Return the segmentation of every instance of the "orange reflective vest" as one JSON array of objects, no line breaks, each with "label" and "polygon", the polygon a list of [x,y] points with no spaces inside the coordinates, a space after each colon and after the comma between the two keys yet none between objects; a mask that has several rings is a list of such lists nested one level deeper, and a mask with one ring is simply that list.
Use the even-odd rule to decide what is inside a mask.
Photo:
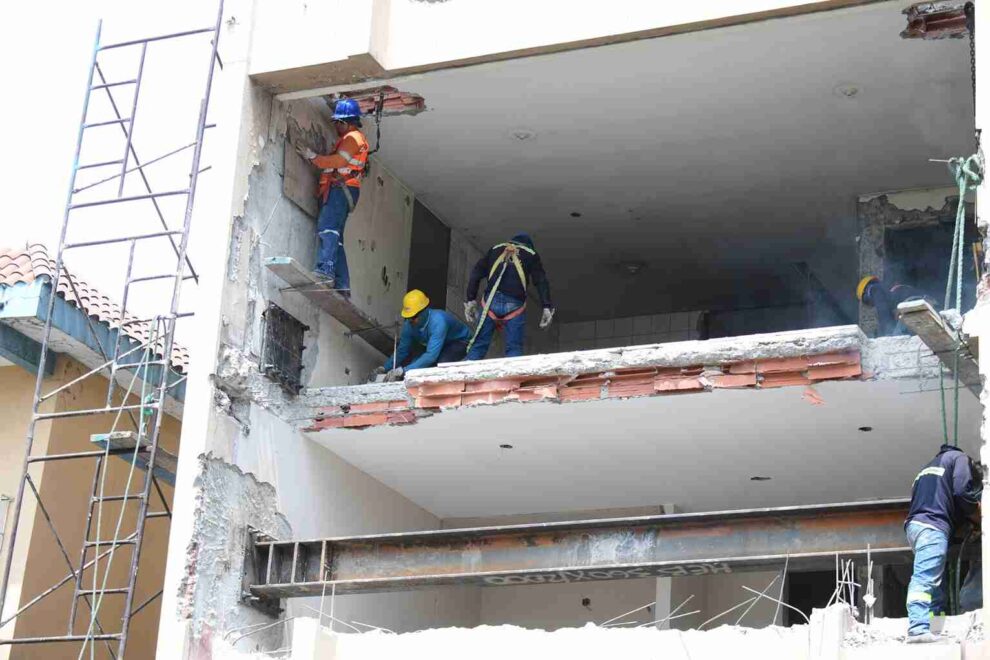
[{"label": "orange reflective vest", "polygon": [[360,130],[353,128],[336,142],[332,153],[326,156],[318,156],[312,160],[313,164],[322,169],[319,184],[319,196],[322,201],[326,201],[330,188],[335,185],[345,185],[355,187],[360,187],[360,178],[366,166],[369,149],[368,141]]}]

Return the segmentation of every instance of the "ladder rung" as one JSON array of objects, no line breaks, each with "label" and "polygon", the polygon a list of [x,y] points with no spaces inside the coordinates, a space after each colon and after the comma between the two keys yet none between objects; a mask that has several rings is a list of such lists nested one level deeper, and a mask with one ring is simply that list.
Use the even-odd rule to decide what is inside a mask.
[{"label": "ladder rung", "polygon": [[[189,193],[189,189],[183,189],[158,193],[152,193],[127,197],[111,198],[82,203],[70,204],[69,208],[73,209],[90,207],[108,204],[111,204],[169,196],[184,195]],[[144,236],[135,236],[126,238],[114,239],[85,243],[71,244],[64,247],[79,247],[87,245],[98,245],[106,243],[130,241],[144,238]],[[155,236],[175,234],[181,234],[181,231],[165,232],[156,233]]]},{"label": "ladder rung", "polygon": [[146,518],[154,518],[171,517],[169,512],[163,511],[159,511],[155,512],[150,512],[146,514]]},{"label": "ladder rung", "polygon": [[115,541],[110,540],[102,541],[86,541],[84,544],[85,547],[95,547],[97,546],[104,547],[124,545],[132,545],[136,544],[136,539],[128,538],[123,539],[119,539]]},{"label": "ladder rung", "polygon": [[100,634],[80,635],[55,636],[49,637],[26,637],[20,638],[0,639],[0,645],[41,644],[65,642],[81,642],[111,640],[116,640],[122,637],[122,633],[113,633],[109,634],[101,633]]},{"label": "ladder rung", "polygon": [[93,86],[89,89],[94,90],[103,89],[118,86],[133,84],[137,82],[136,78],[130,80],[108,83],[101,84]]},{"label": "ladder rung", "polygon": [[133,278],[127,281],[127,284],[149,281],[165,279],[174,279],[176,276],[174,272],[170,274],[166,274],[146,276],[139,277]]},{"label": "ladder rung", "polygon": [[129,117],[127,118],[123,118],[92,123],[83,125],[84,130],[85,129],[96,127],[127,123],[131,122],[131,118]]},{"label": "ladder rung", "polygon": [[126,588],[107,588],[109,589],[97,590],[92,589],[78,590],[77,597],[92,595],[107,594],[127,594],[130,590]]},{"label": "ladder rung", "polygon": [[106,452],[102,450],[97,451],[77,452],[68,453],[32,456],[27,459],[27,463],[34,463],[54,461],[65,460],[80,458],[92,458],[105,456]]},{"label": "ladder rung", "polygon": [[88,169],[106,166],[115,165],[119,165],[123,163],[122,158],[117,160],[100,162],[87,164],[78,166],[78,170]]},{"label": "ladder rung", "polygon": [[[127,501],[134,500],[138,501],[143,500],[145,494],[141,493],[130,495],[114,495],[99,497],[101,496],[95,496],[91,498],[91,503],[115,501]],[[134,450],[126,450],[130,452]]]}]

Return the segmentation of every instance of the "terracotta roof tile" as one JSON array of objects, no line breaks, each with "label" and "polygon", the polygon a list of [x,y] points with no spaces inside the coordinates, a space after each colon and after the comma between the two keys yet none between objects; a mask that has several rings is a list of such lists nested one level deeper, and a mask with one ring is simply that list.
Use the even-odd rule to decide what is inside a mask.
[{"label": "terracotta roof tile", "polygon": [[[74,289],[65,275],[59,279],[58,294],[71,304],[84,312],[89,316],[112,328],[121,328],[124,335],[139,341],[147,341],[151,325],[147,323],[134,323],[139,319],[129,314],[123,319],[120,306],[111,299],[73,275]],[[45,246],[41,244],[32,244],[20,249],[10,249],[0,248],[0,286],[10,286],[21,283],[30,283],[41,277],[52,279],[55,271],[55,262],[49,255]],[[177,344],[173,348],[171,357],[172,367],[181,372],[186,372],[189,361],[189,354],[186,348]],[[159,353],[164,350],[163,342],[158,342],[157,349]]]}]

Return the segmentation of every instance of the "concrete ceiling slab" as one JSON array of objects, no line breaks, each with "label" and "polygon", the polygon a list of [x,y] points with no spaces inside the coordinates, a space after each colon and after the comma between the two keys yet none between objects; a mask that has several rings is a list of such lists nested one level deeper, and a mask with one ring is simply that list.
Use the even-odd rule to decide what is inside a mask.
[{"label": "concrete ceiling slab", "polygon": [[[938,390],[917,393],[917,380],[820,383],[814,387],[823,403],[811,404],[800,387],[753,391],[724,390],[703,394],[563,404],[512,404],[451,410],[419,421],[416,425],[333,431],[310,435],[312,439],[441,518],[629,507],[674,503],[686,511],[809,504],[907,496],[916,471],[935,454],[943,438]],[[972,454],[976,447],[980,413],[978,401],[967,392],[960,393],[960,445]],[[753,476],[770,477],[769,481],[750,481]]]},{"label": "concrete ceiling slab", "polygon": [[[950,184],[945,168],[927,159],[970,153],[973,118],[967,43],[959,39],[928,42],[901,40],[903,2],[881,2],[859,7],[712,30],[422,74],[396,84],[427,99],[427,112],[385,119],[380,157],[446,223],[466,231],[479,246],[491,245],[522,229],[533,233],[547,266],[563,318],[589,318],[645,312],[779,303],[794,262],[807,261],[837,288],[855,280],[855,196],[866,192]],[[647,264],[639,278],[623,278],[616,265],[630,259]]]}]

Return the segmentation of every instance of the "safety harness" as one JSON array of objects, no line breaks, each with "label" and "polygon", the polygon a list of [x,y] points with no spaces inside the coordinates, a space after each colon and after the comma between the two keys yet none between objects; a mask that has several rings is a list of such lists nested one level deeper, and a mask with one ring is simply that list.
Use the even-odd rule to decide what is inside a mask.
[{"label": "safety harness", "polygon": [[479,319],[471,339],[466,349],[470,351],[486,319],[490,318],[496,323],[496,328],[501,330],[507,321],[517,317],[524,313],[526,305],[525,300],[520,307],[501,317],[497,316],[491,310],[491,304],[509,264],[514,265],[524,289],[527,282],[525,271],[520,256],[520,250],[533,256],[537,255],[535,249],[519,243],[509,242],[496,245],[495,248],[502,248],[502,251],[493,263],[488,276],[489,283],[497,270],[499,271],[494,283],[489,287]]}]

